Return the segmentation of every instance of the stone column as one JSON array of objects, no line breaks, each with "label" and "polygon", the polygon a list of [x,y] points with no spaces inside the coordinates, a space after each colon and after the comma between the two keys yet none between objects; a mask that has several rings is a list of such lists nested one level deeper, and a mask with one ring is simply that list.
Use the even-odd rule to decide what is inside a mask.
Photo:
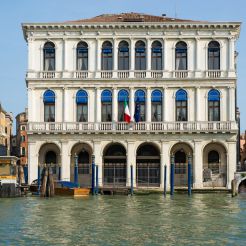
[{"label": "stone column", "polygon": [[151,89],[149,88],[147,88],[146,99],[146,122],[151,122]]},{"label": "stone column", "polygon": [[149,39],[147,39],[146,48],[146,52],[147,58],[146,62],[147,60],[146,69],[148,71],[152,70],[151,69],[151,40]]},{"label": "stone column", "polygon": [[71,160],[71,153],[69,153],[68,146],[68,142],[66,141],[61,141],[61,179],[64,181],[72,181],[74,180],[70,180]]},{"label": "stone column", "polygon": [[[28,96],[28,118],[30,122],[34,121],[33,109],[36,108],[33,106],[35,106],[34,104],[35,100],[33,100],[33,98],[34,90],[32,88],[28,88],[27,90]],[[36,118],[35,120],[37,120]]]},{"label": "stone column", "polygon": [[136,187],[136,163],[135,146],[135,141],[128,141],[127,144],[127,183],[126,185],[130,187],[131,185],[131,164],[133,167],[133,186]]},{"label": "stone column", "polygon": [[227,189],[231,189],[231,182],[234,178],[234,175],[236,171],[237,155],[236,157],[237,152],[237,148],[236,141],[228,141],[228,145],[227,162]]},{"label": "stone column", "polygon": [[101,141],[94,140],[96,141],[93,142],[94,148],[93,153],[95,156],[95,165],[98,165],[98,181],[99,187],[102,187],[103,185],[103,168],[102,157],[101,152],[102,154],[101,145]]},{"label": "stone column", "polygon": [[97,39],[96,50],[96,65],[97,63],[96,70],[96,78],[101,78],[101,43],[99,39]]},{"label": "stone column", "polygon": [[201,141],[197,140],[195,141],[194,142],[195,146],[192,160],[193,178],[193,188],[197,189],[198,188],[202,188],[203,186],[203,155],[201,145]]},{"label": "stone column", "polygon": [[162,121],[165,122],[166,120],[165,116],[166,106],[166,101],[165,97],[166,99],[166,94],[165,87],[163,87],[162,94],[163,92],[162,96],[163,94],[162,101]]},{"label": "stone column", "polygon": [[161,141],[161,171],[160,169],[161,175],[160,174],[161,180],[161,184],[160,186],[163,190],[164,186],[164,168],[165,164],[167,166],[166,183],[167,191],[171,190],[170,189],[170,160],[169,151],[170,145],[168,141]]},{"label": "stone column", "polygon": [[132,38],[130,41],[130,78],[133,78],[134,77],[135,63],[135,42]]},{"label": "stone column", "polygon": [[235,109],[236,111],[235,106],[235,88],[233,87],[228,87],[228,114],[229,114],[227,118],[228,118],[229,121],[235,121]]},{"label": "stone column", "polygon": [[31,184],[36,178],[37,180],[38,174],[38,154],[39,150],[37,150],[35,142],[28,141],[28,183]]},{"label": "stone column", "polygon": [[114,39],[113,44],[113,77],[116,78],[117,78],[118,64],[118,43],[116,39]]},{"label": "stone column", "polygon": [[166,47],[166,40],[167,39],[163,38],[163,42],[162,53],[162,59],[163,65],[162,63],[162,68],[164,72],[167,70],[166,66],[167,60],[167,56],[166,52],[167,54]]},{"label": "stone column", "polygon": [[235,61],[234,60],[235,44],[235,39],[231,37],[229,38],[228,39],[228,55],[229,53],[228,58],[228,67],[229,71],[234,71],[234,65]]},{"label": "stone column", "polygon": [[134,120],[134,105],[135,107],[134,98],[134,88],[130,88],[130,92],[129,103],[129,108],[132,120],[133,118]]},{"label": "stone column", "polygon": [[101,122],[101,90],[98,86],[98,88],[95,88],[95,106],[96,104],[95,113],[95,118],[97,123],[100,122]]},{"label": "stone column", "polygon": [[196,87],[196,99],[195,110],[196,118],[195,118],[197,122],[200,121],[200,102],[201,104],[200,97],[200,87]]},{"label": "stone column", "polygon": [[118,109],[117,104],[118,106],[117,99],[117,89],[115,88],[113,88],[113,95],[112,110],[112,116],[113,122],[117,122],[118,120],[117,113],[118,115]]}]

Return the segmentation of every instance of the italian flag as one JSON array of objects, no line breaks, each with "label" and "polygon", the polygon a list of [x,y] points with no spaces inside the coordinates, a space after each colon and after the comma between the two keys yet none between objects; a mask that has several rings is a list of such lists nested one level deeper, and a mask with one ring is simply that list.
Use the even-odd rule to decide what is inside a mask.
[{"label": "italian flag", "polygon": [[128,122],[129,124],[131,120],[131,118],[129,109],[126,99],[124,102],[124,121]]}]

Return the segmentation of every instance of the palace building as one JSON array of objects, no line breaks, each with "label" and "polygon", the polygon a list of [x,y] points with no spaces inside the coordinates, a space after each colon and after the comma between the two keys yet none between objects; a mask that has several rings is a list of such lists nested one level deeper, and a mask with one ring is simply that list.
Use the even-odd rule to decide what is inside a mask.
[{"label": "palace building", "polygon": [[[194,189],[219,188],[230,189],[236,166],[237,140],[238,127],[235,114],[236,106],[237,81],[235,44],[240,32],[240,22],[213,22],[186,20],[135,13],[124,13],[120,14],[106,14],[87,19],[57,23],[24,23],[22,27],[28,47],[28,65],[26,79],[28,94],[28,150],[29,184],[38,177],[38,165],[52,164],[55,177],[68,181],[74,181],[74,164],[77,157],[79,168],[79,182],[81,186],[89,186],[91,181],[91,164],[93,155],[98,166],[99,187],[130,187],[131,167],[133,165],[133,183],[135,188],[144,187],[162,189],[164,184],[164,166],[167,166],[167,185],[170,186],[170,162],[174,160],[174,187],[186,187],[188,158],[192,166],[192,185]],[[132,120],[137,113],[140,121],[124,122],[124,104],[128,104]]]}]

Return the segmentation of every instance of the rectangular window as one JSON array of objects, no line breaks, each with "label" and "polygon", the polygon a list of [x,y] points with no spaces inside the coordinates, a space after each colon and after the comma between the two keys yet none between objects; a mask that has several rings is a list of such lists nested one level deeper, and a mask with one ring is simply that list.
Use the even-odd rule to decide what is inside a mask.
[{"label": "rectangular window", "polygon": [[55,122],[55,105],[53,104],[45,104],[44,107],[44,121],[47,122]]},{"label": "rectangular window", "polygon": [[111,122],[112,120],[112,103],[103,102],[102,105],[102,117],[101,121],[104,122]]},{"label": "rectangular window", "polygon": [[208,55],[208,69],[211,70],[219,70],[220,68],[220,50],[218,49],[214,50],[209,50]]},{"label": "rectangular window", "polygon": [[26,152],[24,147],[22,147],[21,150],[21,156],[25,156],[26,153],[24,152]]},{"label": "rectangular window", "polygon": [[82,52],[78,51],[78,54],[77,67],[78,70],[88,70],[88,52]]},{"label": "rectangular window", "polygon": [[161,103],[153,102],[152,101],[151,116],[151,121],[155,122],[159,122],[162,121],[162,105]]},{"label": "rectangular window", "polygon": [[139,53],[141,52],[136,52],[135,59],[135,70],[146,70],[146,59],[145,52]]},{"label": "rectangular window", "polygon": [[162,55],[160,52],[156,53],[157,52],[152,52],[152,57],[151,61],[152,63],[152,67],[151,65],[152,70],[162,70]]},{"label": "rectangular window", "polygon": [[187,121],[187,101],[176,101],[176,121]]},{"label": "rectangular window", "polygon": [[124,120],[124,102],[118,102],[118,120],[119,122],[123,122]]},{"label": "rectangular window", "polygon": [[113,68],[113,59],[112,52],[110,53],[102,53],[102,70],[112,70]]},{"label": "rectangular window", "polygon": [[208,115],[209,121],[220,121],[220,102],[218,101],[209,101],[208,104],[209,102],[208,109]]},{"label": "rectangular window", "polygon": [[187,70],[187,53],[185,52],[176,52],[176,70]]},{"label": "rectangular window", "polygon": [[140,121],[145,121],[145,103],[140,103]]},{"label": "rectangular window", "polygon": [[25,142],[25,136],[23,134],[21,137],[21,142]]},{"label": "rectangular window", "polygon": [[77,104],[77,122],[87,122],[88,120],[88,108],[87,104]]},{"label": "rectangular window", "polygon": [[129,70],[129,53],[128,51],[126,52],[119,52],[118,63],[118,69],[121,70]]}]

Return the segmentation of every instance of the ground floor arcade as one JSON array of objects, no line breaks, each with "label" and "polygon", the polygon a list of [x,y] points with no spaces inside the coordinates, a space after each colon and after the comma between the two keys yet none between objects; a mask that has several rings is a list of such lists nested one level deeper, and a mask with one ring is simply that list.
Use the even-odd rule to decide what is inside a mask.
[{"label": "ground floor arcade", "polygon": [[66,136],[52,135],[31,135],[29,138],[29,183],[36,179],[38,174],[38,166],[52,165],[55,179],[70,181],[74,181],[74,167],[76,162],[78,165],[78,181],[81,186],[91,186],[92,168],[91,170],[93,155],[95,158],[95,163],[98,167],[98,176],[99,186],[104,187],[123,187],[130,186],[131,180],[131,165],[133,168],[133,183],[134,187],[164,188],[164,168],[166,164],[167,176],[167,186],[169,189],[170,183],[170,170],[172,159],[174,163],[174,185],[177,187],[186,187],[188,183],[188,161],[190,161],[192,166],[192,185],[195,189],[221,187],[230,188],[236,167],[236,142],[233,135],[217,135],[216,139],[210,140],[213,138],[208,134],[203,136],[193,135],[166,136],[156,135],[126,135],[101,135],[97,136],[79,135]]}]

